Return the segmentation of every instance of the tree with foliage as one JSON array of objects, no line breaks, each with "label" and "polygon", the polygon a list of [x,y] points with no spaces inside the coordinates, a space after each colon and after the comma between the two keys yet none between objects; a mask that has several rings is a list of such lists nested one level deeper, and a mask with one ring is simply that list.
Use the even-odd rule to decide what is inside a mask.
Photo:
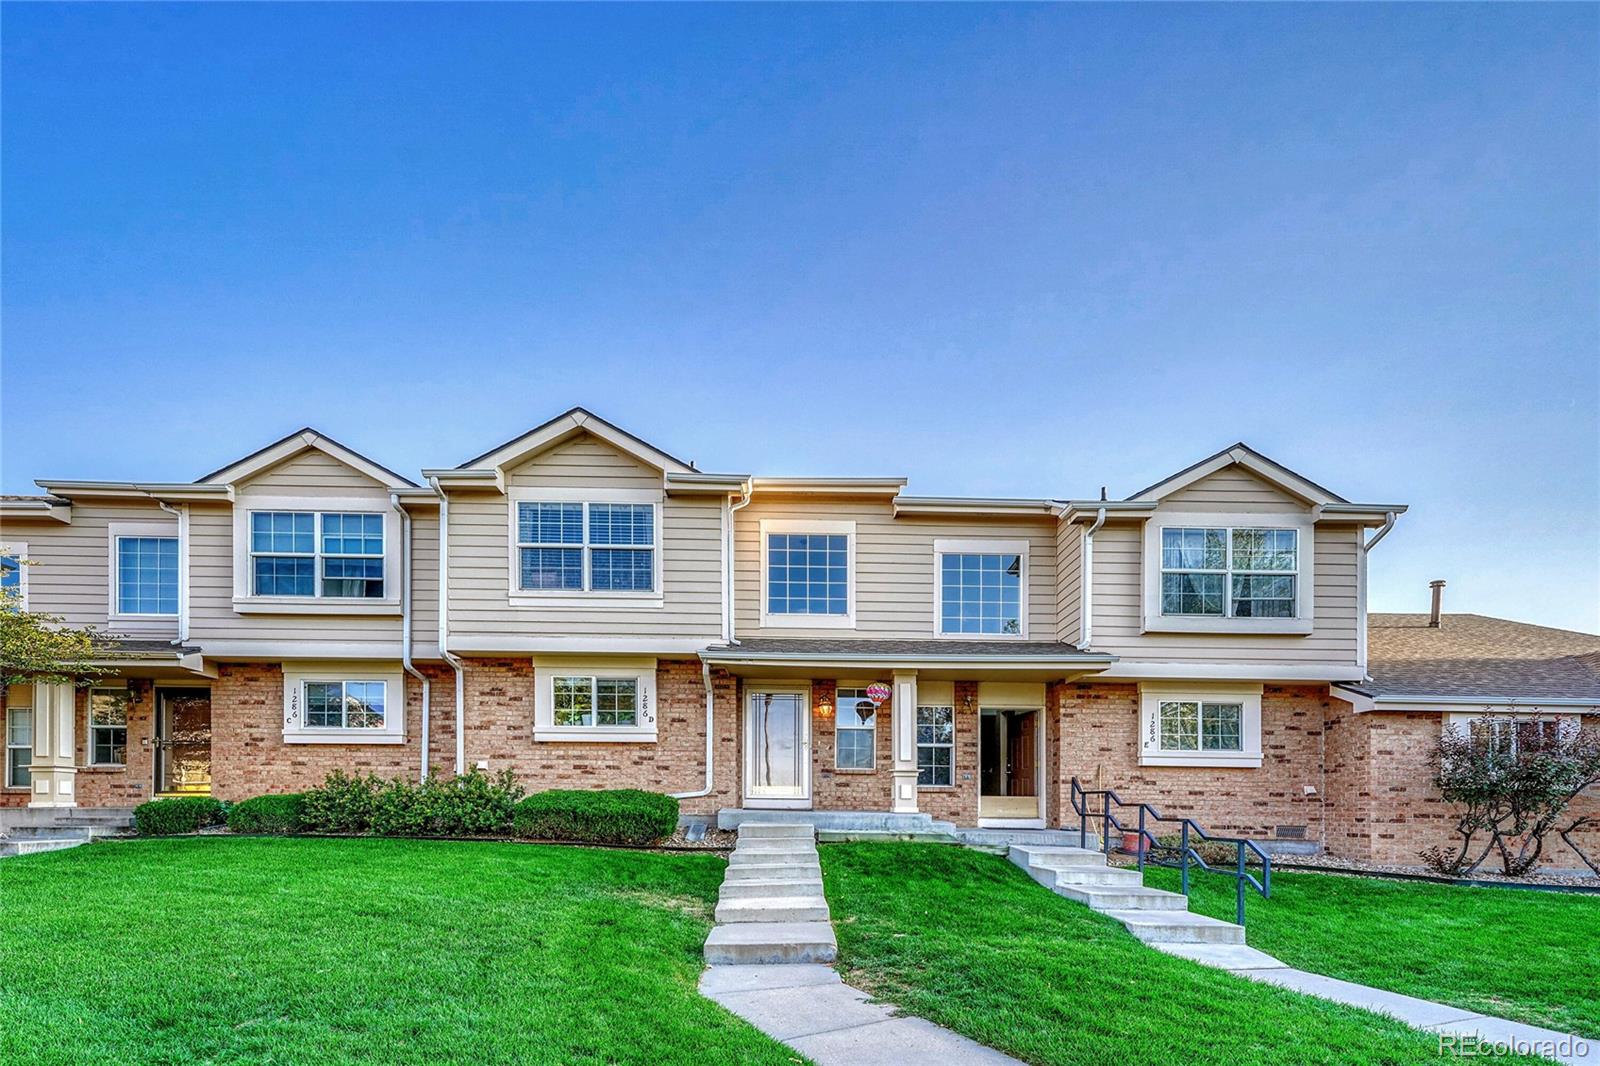
[{"label": "tree with foliage", "polygon": [[[1440,872],[1457,877],[1474,872],[1492,853],[1498,856],[1504,874],[1517,877],[1537,867],[1546,839],[1578,795],[1600,782],[1600,728],[1582,725],[1576,717],[1552,724],[1514,718],[1480,719],[1469,732],[1452,726],[1443,731],[1430,756],[1433,782],[1445,800],[1459,808],[1455,830],[1459,842],[1455,848],[1431,847],[1421,853],[1426,864]],[[1591,821],[1582,817],[1559,833],[1571,845],[1571,834]]]},{"label": "tree with foliage", "polygon": [[14,589],[0,590],[0,684],[39,683],[81,683],[105,673],[105,669],[95,664],[97,632],[91,627],[69,627],[60,616],[23,610],[19,593]]}]

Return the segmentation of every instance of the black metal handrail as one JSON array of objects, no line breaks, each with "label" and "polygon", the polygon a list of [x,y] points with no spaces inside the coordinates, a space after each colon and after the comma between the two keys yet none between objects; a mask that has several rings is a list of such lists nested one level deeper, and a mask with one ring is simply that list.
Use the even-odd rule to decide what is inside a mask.
[{"label": "black metal handrail", "polygon": [[[1189,818],[1164,816],[1151,804],[1126,802],[1111,789],[1085,790],[1075,776],[1071,781],[1071,804],[1080,821],[1080,840],[1086,840],[1089,820],[1101,820],[1103,851],[1110,856],[1112,829],[1119,835],[1136,831],[1120,821],[1114,810],[1137,809],[1139,845],[1136,854],[1140,872],[1147,864],[1180,869],[1183,895],[1189,896],[1189,872],[1192,864],[1207,872],[1227,873],[1236,880],[1236,922],[1243,927],[1245,921],[1245,902],[1247,885],[1269,900],[1271,892],[1271,858],[1255,842],[1242,838],[1215,836]],[[1235,845],[1236,862],[1234,870],[1219,870],[1206,863],[1194,846],[1196,842]],[[1151,822],[1179,825],[1180,844],[1175,848],[1162,843],[1149,828]],[[1261,875],[1259,879],[1247,869],[1246,851],[1254,853],[1260,859]],[[1178,852],[1175,859],[1147,858],[1153,851]],[[1099,812],[1089,812],[1091,797],[1099,797]]]}]

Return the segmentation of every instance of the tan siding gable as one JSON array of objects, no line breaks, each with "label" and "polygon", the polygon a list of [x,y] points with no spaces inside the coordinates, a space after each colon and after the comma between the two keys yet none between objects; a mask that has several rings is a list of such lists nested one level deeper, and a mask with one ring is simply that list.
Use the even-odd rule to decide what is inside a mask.
[{"label": "tan siding gable", "polygon": [[291,497],[372,495],[387,496],[387,487],[320,450],[309,447],[289,458],[238,483],[238,489],[249,494]]},{"label": "tan siding gable", "polygon": [[506,482],[509,487],[527,488],[622,489],[660,489],[663,483],[662,472],[587,433],[581,433],[538,454],[506,472]]},{"label": "tan siding gable", "polygon": [[1059,521],[1056,532],[1057,572],[1056,588],[1058,611],[1057,631],[1058,639],[1076,644],[1081,637],[1082,599],[1082,564],[1083,526]]},{"label": "tan siding gable", "polygon": [[1234,464],[1211,474],[1162,499],[1160,506],[1166,510],[1265,511],[1306,510],[1305,502],[1273,485],[1242,466]]}]

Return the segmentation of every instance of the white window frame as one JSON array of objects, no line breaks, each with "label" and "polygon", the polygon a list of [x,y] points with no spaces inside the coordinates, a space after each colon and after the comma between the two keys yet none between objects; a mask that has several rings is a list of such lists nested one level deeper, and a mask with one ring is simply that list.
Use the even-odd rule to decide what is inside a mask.
[{"label": "white window frame", "polygon": [[[507,492],[508,546],[508,597],[510,606],[528,608],[581,608],[587,610],[659,609],[664,607],[664,492],[650,489],[579,490],[550,488],[513,488]],[[593,545],[590,540],[589,504],[648,504],[653,506],[654,540],[652,546],[652,588],[649,592],[634,590],[592,590],[591,585],[591,553],[595,546],[605,550],[609,545]],[[528,590],[519,587],[520,564],[519,517],[520,503],[580,503],[583,542],[548,546],[580,550],[583,589]]]},{"label": "white window frame", "polygon": [[[3,720],[0,725],[4,730],[3,745],[5,752],[5,764],[3,768],[3,789],[25,792],[31,792],[33,783],[15,784],[12,779],[10,751],[15,750],[28,750],[30,765],[37,757],[36,745],[37,735],[33,700],[29,698],[24,704],[20,695],[24,693],[31,697],[33,693],[33,685],[11,685],[7,690],[7,703]],[[29,742],[26,746],[13,744],[11,737],[11,718],[13,714],[27,714],[29,722]]]},{"label": "white window frame", "polygon": [[[386,498],[364,497],[281,497],[241,495],[234,507],[234,582],[233,607],[236,613],[273,613],[341,615],[398,615],[400,611],[400,567],[399,562],[400,518]],[[380,598],[323,597],[322,559],[327,558],[322,551],[322,517],[323,513],[359,513],[383,515],[383,568],[384,596]],[[252,528],[252,515],[259,512],[313,512],[313,555],[314,570],[316,595],[308,596],[255,595],[254,588]],[[269,556],[295,553],[261,552]]]},{"label": "white window frame", "polygon": [[28,543],[18,541],[8,541],[0,545],[0,555],[16,558],[19,570],[19,583],[20,609],[26,612],[29,608]]},{"label": "white window frame", "polygon": [[[1573,736],[1583,726],[1579,714],[1533,713],[1517,713],[1509,709],[1503,712],[1492,711],[1465,713],[1450,713],[1443,716],[1443,729],[1454,728],[1470,739],[1472,724],[1485,719],[1504,721],[1513,720],[1518,724],[1525,722],[1556,723],[1559,735]],[[1512,738],[1513,753],[1517,750],[1518,742],[1514,732]]]},{"label": "white window frame", "polygon": [[[1018,539],[969,539],[935,539],[933,543],[934,566],[933,631],[936,637],[948,639],[1010,641],[1027,640],[1029,628],[1029,582],[1030,578],[1029,541]],[[950,633],[943,630],[943,557],[948,554],[961,555],[1018,555],[1020,559],[1019,590],[1019,632],[1015,634],[992,634]]]},{"label": "white window frame", "polygon": [[[535,705],[534,738],[535,742],[606,743],[653,743],[657,740],[656,659],[635,657],[585,658],[535,656],[533,660],[535,679]],[[557,676],[632,680],[636,682],[638,697],[636,724],[630,727],[608,726],[556,726],[554,714],[554,680]]]},{"label": "white window frame", "polygon": [[[839,693],[846,691],[862,691],[864,696],[864,691],[870,682],[836,682],[834,696],[834,726],[835,734],[834,753],[835,757],[834,770],[846,773],[864,773],[876,771],[877,737],[877,728],[882,706],[875,706],[872,722],[870,726],[853,725],[849,726],[843,725],[843,700]],[[871,740],[869,750],[872,759],[866,767],[847,767],[840,765],[838,736],[842,731],[863,732],[871,732]]]},{"label": "white window frame", "polygon": [[[87,692],[85,708],[85,766],[101,768],[126,768],[127,735],[128,729],[127,711],[131,698],[131,694],[125,685],[109,684],[97,684],[91,686]],[[97,726],[93,719],[93,701],[95,694],[103,692],[116,693],[122,698],[124,712],[124,723],[120,726]],[[125,732],[124,745],[124,760],[120,762],[99,762],[96,756],[96,732],[106,730],[120,728]]]},{"label": "white window frame", "polygon": [[[917,756],[922,748],[948,748],[950,752],[950,782],[943,784],[922,784],[919,778],[917,786],[919,790],[951,789],[956,785],[956,735],[959,727],[954,703],[930,702],[919,700],[915,710],[913,725],[913,766],[919,765],[920,761]],[[951,732],[951,742],[924,744],[916,740],[915,733],[920,727],[920,715],[923,710],[942,710],[950,712]]]},{"label": "white window frame", "polygon": [[[819,521],[799,519],[762,519],[759,524],[758,562],[760,575],[759,603],[760,625],[764,628],[817,629],[856,629],[857,582],[856,522],[852,520]],[[773,534],[801,534],[844,535],[846,539],[846,611],[845,615],[772,613],[769,609],[768,586],[768,537]]]},{"label": "white window frame", "polygon": [[[1140,684],[1140,766],[1199,766],[1225,768],[1256,768],[1262,764],[1261,728],[1263,686],[1234,683],[1171,682],[1146,682]],[[1241,751],[1198,750],[1192,751],[1171,751],[1160,748],[1159,707],[1164,702],[1227,703],[1241,705]]]},{"label": "white window frame", "polygon": [[[141,521],[108,523],[108,621],[176,623],[182,609],[185,563],[182,540],[176,522]],[[123,612],[120,597],[120,541],[125,538],[157,538],[178,541],[177,610],[171,613]]]},{"label": "white window frame", "polygon": [[[326,744],[371,745],[404,744],[407,696],[403,674],[399,668],[365,662],[307,663],[283,664],[283,698],[284,702],[283,741],[290,744]],[[380,683],[384,685],[384,726],[379,729],[318,726],[308,726],[305,720],[307,683],[345,683],[349,682]]]},{"label": "white window frame", "polygon": [[[1142,632],[1307,635],[1313,632],[1316,589],[1314,519],[1308,514],[1279,512],[1229,513],[1162,511],[1145,523],[1143,542],[1143,595]],[[1271,572],[1278,575],[1292,575],[1296,578],[1295,616],[1282,618],[1232,617],[1232,569],[1224,571],[1224,616],[1163,614],[1161,592],[1163,530],[1192,528],[1225,529],[1230,563],[1234,529],[1289,529],[1297,533],[1297,570]]]}]

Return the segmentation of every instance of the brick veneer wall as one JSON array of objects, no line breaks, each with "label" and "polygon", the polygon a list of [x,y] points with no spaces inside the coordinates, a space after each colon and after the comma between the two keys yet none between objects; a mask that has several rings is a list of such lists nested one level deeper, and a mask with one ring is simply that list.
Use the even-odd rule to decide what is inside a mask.
[{"label": "brick veneer wall", "polygon": [[1161,767],[1139,766],[1139,693],[1135,684],[1082,683],[1052,686],[1059,708],[1059,773],[1052,825],[1075,820],[1065,794],[1072,776],[1078,776],[1086,788],[1114,787],[1124,799],[1153,803],[1165,814],[1189,816],[1211,831],[1275,839],[1279,826],[1305,826],[1305,839],[1315,842],[1322,840],[1321,749],[1324,716],[1330,700],[1325,686],[1266,686],[1262,702],[1262,765],[1258,768]]}]

